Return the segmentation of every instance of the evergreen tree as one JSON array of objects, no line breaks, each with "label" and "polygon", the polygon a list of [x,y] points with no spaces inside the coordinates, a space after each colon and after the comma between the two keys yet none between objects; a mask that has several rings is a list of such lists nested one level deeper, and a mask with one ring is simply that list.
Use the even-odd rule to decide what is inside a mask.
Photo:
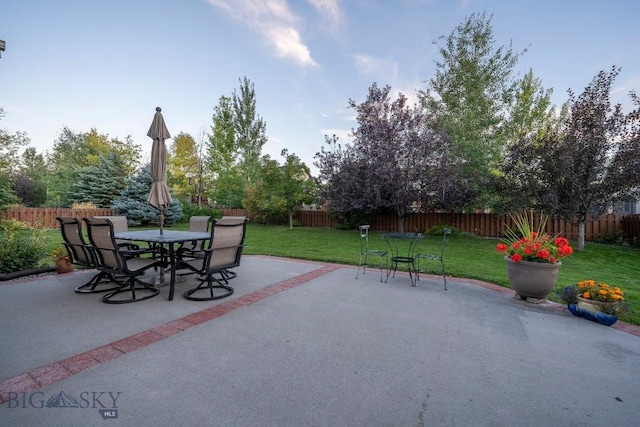
[{"label": "evergreen tree", "polygon": [[[126,180],[126,186],[119,196],[113,202],[112,208],[115,215],[126,215],[130,226],[158,225],[159,210],[148,204],[147,200],[153,180],[152,178],[149,163],[136,174],[131,178]],[[162,211],[165,217],[164,225],[169,226],[181,220],[183,215],[179,202],[176,198],[172,198],[171,204]]]},{"label": "evergreen tree", "polygon": [[78,173],[78,177],[71,187],[71,192],[69,199],[75,202],[84,203],[90,202],[94,204],[98,207],[110,207],[114,199],[119,196],[125,185],[125,166],[120,156],[116,153],[110,153],[99,158],[97,165],[93,165],[82,168]]}]

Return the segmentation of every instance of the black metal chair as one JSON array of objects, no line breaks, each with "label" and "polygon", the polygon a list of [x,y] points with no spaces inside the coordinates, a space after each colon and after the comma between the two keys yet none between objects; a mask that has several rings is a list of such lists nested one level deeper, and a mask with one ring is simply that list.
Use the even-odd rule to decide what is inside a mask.
[{"label": "black metal chair", "polygon": [[[431,271],[442,276],[444,283],[444,289],[447,290],[447,282],[444,263],[444,251],[445,247],[448,242],[448,237],[452,231],[446,227],[443,231],[443,236],[441,244],[439,253],[428,253],[420,252],[415,255],[416,261],[416,272],[417,280],[419,280],[420,273],[424,273],[427,271]],[[440,270],[426,270],[422,269],[421,263],[425,261],[434,261],[439,262],[440,266]]]},{"label": "black metal chair", "polygon": [[370,225],[359,225],[360,239],[360,255],[356,277],[357,280],[361,266],[364,276],[366,269],[368,257],[373,256],[379,258],[379,264],[381,275],[381,283],[383,276],[383,271],[382,262],[384,257],[385,263],[385,269],[388,269],[388,254],[386,250],[375,250],[369,248],[369,235]]},{"label": "black metal chair", "polygon": [[230,296],[235,291],[228,283],[229,277],[225,273],[229,268],[239,267],[246,233],[246,218],[242,219],[234,219],[214,220],[211,230],[211,238],[205,250],[198,252],[183,250],[178,252],[178,270],[183,267],[201,275],[199,285],[183,293],[186,299],[200,301],[221,299]]},{"label": "black metal chair", "polygon": [[[144,250],[131,250],[125,249],[119,245],[114,236],[114,230],[112,222],[107,218],[83,218],[87,225],[89,239],[96,255],[98,269],[103,272],[115,282],[119,284],[118,288],[102,297],[103,302],[111,304],[119,304],[137,302],[151,298],[159,294],[159,290],[152,284],[143,282],[139,279],[147,270],[164,265],[165,261],[152,258],[146,258],[135,256],[148,252]],[[142,297],[137,297],[136,292],[144,292],[149,294]],[[122,298],[123,293],[131,293],[131,298]]]},{"label": "black metal chair", "polygon": [[[64,245],[70,258],[70,262],[77,266],[89,269],[93,269],[97,268],[97,263],[96,256],[91,246],[85,242],[82,233],[82,224],[76,217],[57,217],[56,219],[59,223]],[[116,290],[119,286],[112,282],[109,276],[104,271],[99,271],[90,281],[75,288],[75,292],[80,293],[98,293]],[[104,285],[109,285],[105,289]]]}]

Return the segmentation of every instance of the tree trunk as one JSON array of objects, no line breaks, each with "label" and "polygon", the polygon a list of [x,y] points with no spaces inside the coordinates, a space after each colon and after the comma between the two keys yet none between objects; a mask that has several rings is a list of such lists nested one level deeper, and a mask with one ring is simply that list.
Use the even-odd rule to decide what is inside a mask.
[{"label": "tree trunk", "polygon": [[290,230],[294,229],[293,228],[293,213],[294,212],[290,211],[289,216],[289,222]]},{"label": "tree trunk", "polygon": [[402,215],[398,217],[398,231],[402,233],[404,232],[404,227],[405,217],[406,216]]},{"label": "tree trunk", "polygon": [[579,226],[579,230],[578,241],[576,251],[580,251],[584,250],[585,242],[585,221],[580,221],[578,225]]}]

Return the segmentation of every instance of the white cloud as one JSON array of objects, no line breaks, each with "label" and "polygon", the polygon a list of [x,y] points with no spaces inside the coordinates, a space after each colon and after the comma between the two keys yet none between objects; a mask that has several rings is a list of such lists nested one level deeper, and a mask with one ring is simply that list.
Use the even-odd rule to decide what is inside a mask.
[{"label": "white cloud", "polygon": [[395,61],[380,59],[365,55],[355,55],[353,56],[356,67],[361,74],[369,76],[373,76],[376,80],[380,79],[382,84],[391,84],[396,80],[398,72],[398,65]]},{"label": "white cloud", "polygon": [[313,59],[308,48],[301,40],[298,28],[299,20],[297,16],[291,12],[286,0],[206,0],[213,6],[221,10],[265,38],[266,43],[271,46],[276,57],[291,60],[302,66],[315,66],[318,64]]},{"label": "white cloud", "polygon": [[338,0],[308,0],[308,4],[309,3],[319,12],[328,27],[332,28],[341,26],[343,21],[343,17],[340,9],[338,4]]}]

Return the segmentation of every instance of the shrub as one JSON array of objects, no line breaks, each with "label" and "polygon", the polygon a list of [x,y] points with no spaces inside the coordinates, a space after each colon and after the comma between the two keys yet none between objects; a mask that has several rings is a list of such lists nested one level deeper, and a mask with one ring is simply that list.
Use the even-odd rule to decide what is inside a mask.
[{"label": "shrub", "polygon": [[442,236],[444,232],[443,231],[445,228],[450,230],[450,237],[454,237],[458,235],[460,233],[459,232],[456,228],[449,225],[443,224],[439,224],[441,225],[435,225],[428,229],[426,232],[427,235],[431,235]]},{"label": "shrub", "polygon": [[0,222],[0,273],[9,273],[36,268],[39,262],[46,254],[46,243],[47,241],[46,230],[42,228],[32,228],[21,222],[14,220],[4,220]]},{"label": "shrub", "polygon": [[181,222],[188,222],[192,216],[212,216],[219,219],[222,215],[222,211],[207,205],[202,205],[199,207],[195,204],[188,202],[180,202],[181,207],[183,216]]},{"label": "shrub", "polygon": [[609,231],[604,234],[599,238],[595,240],[598,243],[619,245],[623,243],[624,239],[624,235],[622,230],[616,230],[614,231]]}]

